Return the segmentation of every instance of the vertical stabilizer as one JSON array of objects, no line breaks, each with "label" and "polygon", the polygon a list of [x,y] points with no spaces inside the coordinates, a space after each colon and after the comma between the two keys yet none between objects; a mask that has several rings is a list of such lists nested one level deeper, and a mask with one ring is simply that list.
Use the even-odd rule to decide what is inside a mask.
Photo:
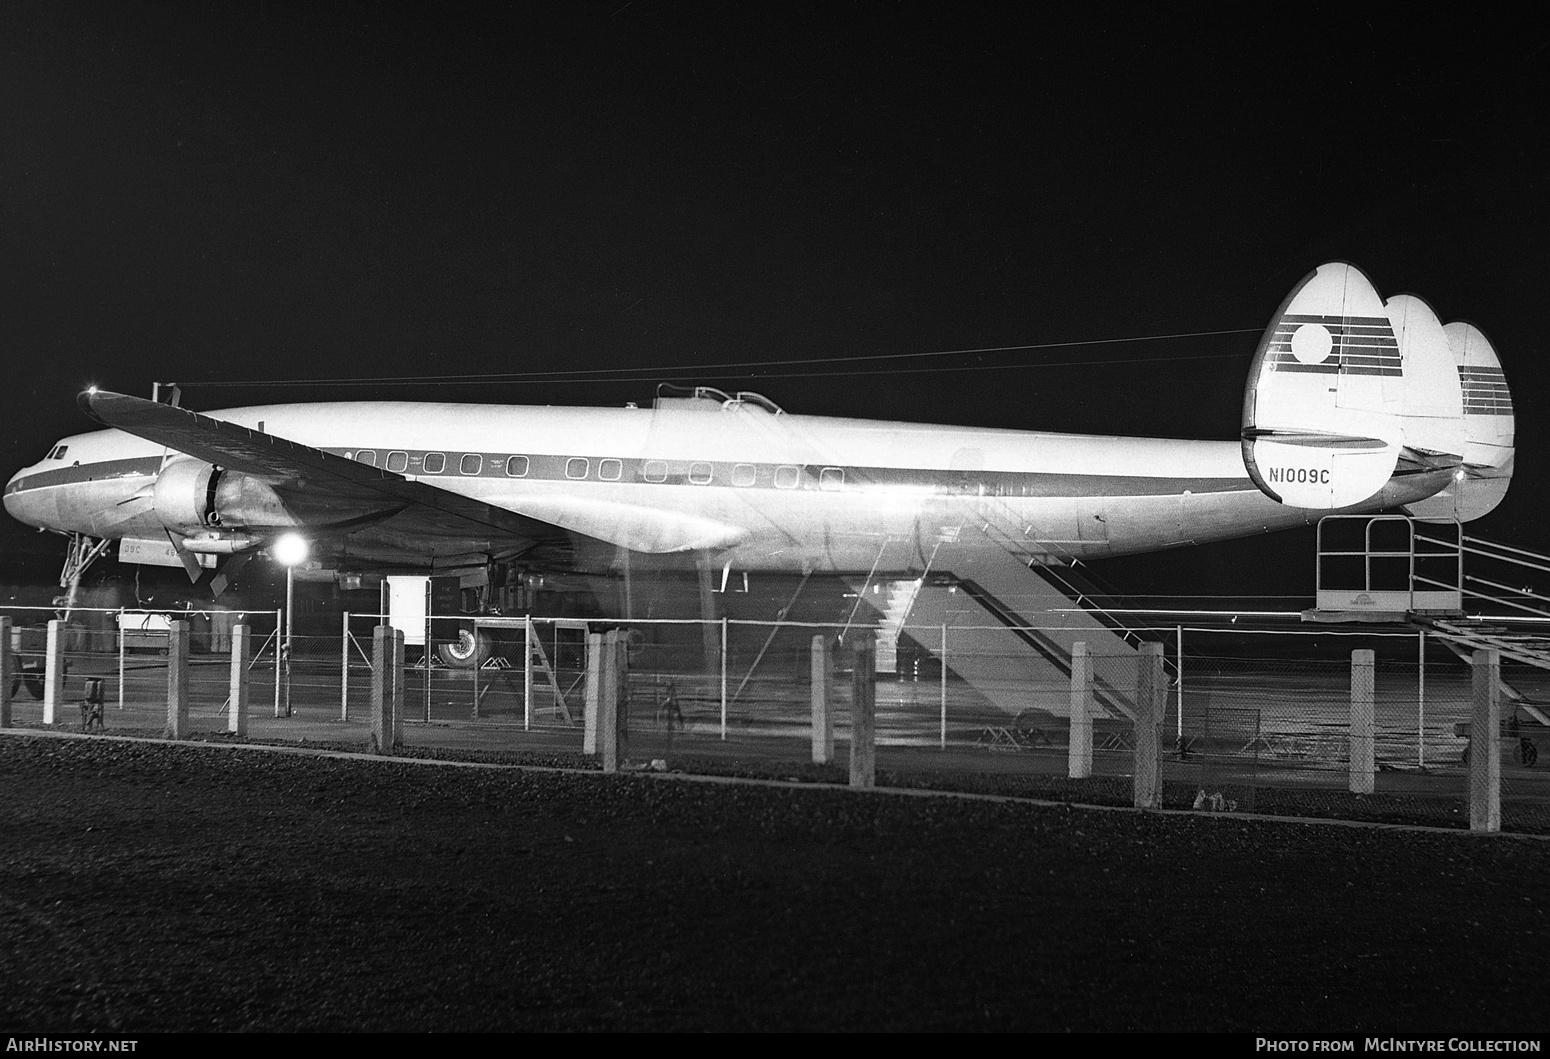
[{"label": "vertical stabilizer", "polygon": [[1491,512],[1506,495],[1514,468],[1515,418],[1510,392],[1496,352],[1479,328],[1467,322],[1452,322],[1443,328],[1461,385],[1463,419],[1463,462],[1448,487],[1437,495],[1406,506],[1405,510],[1418,518],[1472,520]]},{"label": "vertical stabilizer", "polygon": [[1402,434],[1407,456],[1423,464],[1455,466],[1462,460],[1465,438],[1462,391],[1454,354],[1442,324],[1426,301],[1413,295],[1399,294],[1385,302],[1385,312],[1394,331],[1401,354],[1403,373],[1402,408]]},{"label": "vertical stabilizer", "polygon": [[1252,479],[1267,496],[1291,507],[1330,509],[1362,503],[1377,494],[1393,475],[1403,443],[1404,377],[1400,347],[1383,302],[1365,275],[1351,264],[1336,262],[1322,265],[1291,292],[1264,333],[1251,366],[1245,398],[1242,437],[1244,463]]}]

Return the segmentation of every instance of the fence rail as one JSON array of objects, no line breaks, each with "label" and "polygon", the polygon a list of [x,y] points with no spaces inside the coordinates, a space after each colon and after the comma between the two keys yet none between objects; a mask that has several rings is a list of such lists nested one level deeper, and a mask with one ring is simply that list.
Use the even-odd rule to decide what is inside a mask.
[{"label": "fence rail", "polygon": [[[406,646],[400,691],[410,744],[496,750],[581,748],[589,697],[589,635],[604,628],[620,628],[628,661],[620,706],[639,748],[713,754],[718,746],[770,761],[798,756],[812,729],[813,637],[835,643],[842,624],[675,620],[589,623],[575,619],[433,619],[428,644]],[[11,607],[10,724],[70,728],[93,680],[108,731],[149,733],[161,728],[170,676],[166,629],[151,617],[189,622],[189,729],[210,734],[227,730],[231,630],[239,619],[251,630],[250,692],[255,714],[254,738],[363,742],[380,673],[373,665],[372,637],[381,616],[344,613],[334,634],[285,636],[276,612],[78,610],[71,624],[57,626],[57,669],[50,673],[47,611]],[[1256,643],[1247,631],[1162,626],[1139,630],[1161,648],[1167,663],[1157,718],[1166,783],[1206,792],[1231,791],[1240,808],[1252,808],[1274,790],[1347,792],[1352,763],[1352,664],[1349,657],[1309,657],[1289,632]],[[998,675],[970,626],[905,628],[911,662],[876,684],[876,740],[885,753],[935,750],[937,770],[1064,777],[1072,754],[1071,667],[1047,659],[1038,679]],[[1427,661],[1426,634],[1388,637],[1373,667],[1372,766],[1379,788],[1463,805],[1475,698],[1470,669],[1445,652]],[[1136,749],[1137,653],[1091,656],[1093,774],[1119,778],[1133,774]],[[1536,769],[1538,749],[1550,749],[1550,729],[1515,714],[1509,704],[1502,722],[1502,792],[1525,803],[1550,802],[1550,769]],[[848,740],[853,675],[849,651],[829,653],[826,691],[839,740]],[[1531,701],[1550,701],[1550,674],[1514,668],[1511,683]],[[52,719],[45,722],[45,698],[58,681]],[[1326,645],[1343,634],[1321,630]]]}]

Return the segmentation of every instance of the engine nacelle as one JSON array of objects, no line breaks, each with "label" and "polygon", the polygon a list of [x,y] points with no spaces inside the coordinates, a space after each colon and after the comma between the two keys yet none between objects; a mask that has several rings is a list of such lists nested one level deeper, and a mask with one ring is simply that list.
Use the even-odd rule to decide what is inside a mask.
[{"label": "engine nacelle", "polygon": [[210,464],[194,460],[179,460],[166,465],[157,476],[153,491],[153,510],[166,529],[186,535],[207,530],[218,523],[209,521],[215,509],[215,491],[220,476],[218,470]]},{"label": "engine nacelle", "polygon": [[153,509],[165,528],[182,536],[210,535],[211,530],[224,533],[251,528],[261,529],[293,528],[304,524],[304,520],[286,504],[272,486],[247,474],[222,470],[202,461],[184,458],[169,464],[158,474],[153,491]]}]

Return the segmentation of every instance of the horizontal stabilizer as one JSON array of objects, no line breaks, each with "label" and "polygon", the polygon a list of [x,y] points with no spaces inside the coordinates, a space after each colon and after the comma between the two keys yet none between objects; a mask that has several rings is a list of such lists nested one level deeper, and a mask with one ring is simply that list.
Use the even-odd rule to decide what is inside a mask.
[{"label": "horizontal stabilizer", "polygon": [[1263,434],[1244,442],[1246,462],[1251,459],[1257,470],[1256,483],[1275,500],[1292,507],[1323,510],[1359,504],[1378,493],[1391,478],[1397,462],[1398,446],[1373,439],[1331,438],[1324,434],[1312,439],[1290,434]]}]

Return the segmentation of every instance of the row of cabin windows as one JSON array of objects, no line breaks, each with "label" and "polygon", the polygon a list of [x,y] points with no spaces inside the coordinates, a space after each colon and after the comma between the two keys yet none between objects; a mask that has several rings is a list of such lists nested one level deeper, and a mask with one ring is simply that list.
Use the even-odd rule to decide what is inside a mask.
[{"label": "row of cabin windows", "polygon": [[[775,468],[774,484],[777,488],[794,489],[800,485],[801,469],[795,465],[780,465]],[[755,464],[739,463],[732,467],[731,484],[737,487],[754,486],[759,471]],[[642,469],[642,478],[649,483],[664,483],[669,477],[669,463],[663,460],[647,460]],[[565,472],[567,479],[584,480],[590,476],[593,461],[585,456],[566,459]],[[714,478],[714,466],[710,462],[698,461],[690,464],[687,477],[690,484],[709,485]],[[614,457],[596,460],[598,480],[620,481],[623,469],[622,461]],[[468,476],[478,475],[484,469],[486,458],[478,453],[461,455],[458,472]],[[826,466],[820,471],[819,484],[822,489],[838,489],[844,484],[844,469]],[[529,473],[529,457],[515,454],[506,460],[504,469],[507,477],[524,478]],[[430,452],[423,457],[424,474],[439,474],[445,472],[447,461],[446,453]],[[396,450],[386,453],[385,470],[396,473],[406,472],[409,462],[408,452]],[[375,450],[357,450],[354,460],[376,467],[378,454]],[[489,461],[492,467],[500,465],[497,458]]]},{"label": "row of cabin windows", "polygon": [[[485,467],[485,457],[476,453],[462,454],[459,463],[459,473],[469,476],[479,475]],[[423,472],[429,474],[441,474],[447,469],[447,455],[440,452],[427,452],[423,458]],[[409,462],[408,452],[395,450],[387,453],[383,466],[390,472],[402,473],[407,470]],[[523,477],[528,474],[528,456],[511,456],[505,462],[505,474],[510,477]],[[374,450],[358,450],[353,457],[356,461],[372,466],[377,466],[378,453]],[[499,466],[499,460],[491,459],[491,466]]]}]

